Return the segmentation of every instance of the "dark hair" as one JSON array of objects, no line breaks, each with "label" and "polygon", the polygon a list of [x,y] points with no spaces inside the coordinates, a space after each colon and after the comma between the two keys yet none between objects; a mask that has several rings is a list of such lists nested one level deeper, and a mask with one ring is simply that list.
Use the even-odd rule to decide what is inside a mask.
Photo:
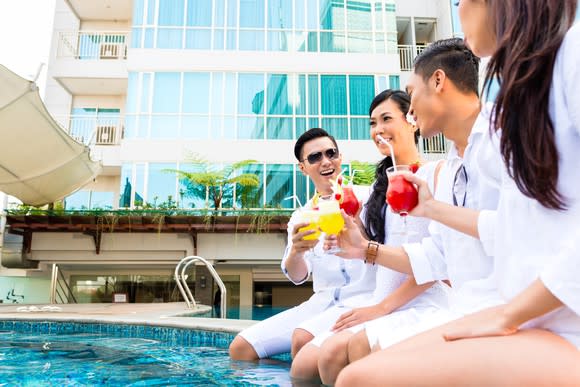
[{"label": "dark hair", "polygon": [[545,208],[562,210],[566,208],[565,199],[557,189],[558,173],[558,153],[555,141],[553,124],[549,112],[549,97],[556,55],[567,31],[574,22],[577,4],[577,0],[530,0],[508,1],[487,0],[497,41],[497,48],[490,60],[485,80],[485,84],[488,89],[494,79],[499,80],[500,86],[491,120],[494,130],[501,128],[500,150],[504,161],[519,190],[526,196],[535,199]]},{"label": "dark hair", "polygon": [[323,129],[319,128],[311,128],[302,134],[297,140],[294,147],[294,154],[297,160],[301,162],[303,159],[302,152],[304,144],[314,139],[322,137],[329,137],[337,149],[338,149],[337,143],[334,137],[329,134],[328,132]]},{"label": "dark hair", "polygon": [[[392,158],[387,156],[377,164],[375,172],[375,181],[372,192],[369,197],[365,205],[366,210],[365,223],[365,230],[370,239],[380,243],[384,243],[386,231],[385,226],[386,207],[385,203],[388,180],[386,174],[386,170],[393,165]],[[404,117],[408,114],[410,103],[410,98],[408,94],[403,91],[397,90],[387,89],[376,96],[371,103],[369,109],[369,117],[377,106],[385,101],[390,100],[397,104]],[[419,131],[415,131],[415,142],[418,142]]]},{"label": "dark hair", "polygon": [[479,66],[479,60],[465,44],[463,40],[458,38],[450,38],[436,41],[427,46],[414,60],[414,72],[419,75],[425,80],[431,77],[436,70],[441,69],[459,90],[465,93],[473,93],[478,95]]}]

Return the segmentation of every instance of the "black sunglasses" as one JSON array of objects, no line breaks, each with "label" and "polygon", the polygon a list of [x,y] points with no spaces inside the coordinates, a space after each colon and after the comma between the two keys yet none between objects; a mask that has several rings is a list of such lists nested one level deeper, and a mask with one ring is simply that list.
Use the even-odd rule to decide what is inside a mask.
[{"label": "black sunglasses", "polygon": [[458,206],[464,207],[466,202],[467,187],[468,179],[467,173],[464,165],[462,164],[457,171],[454,178],[453,187],[453,205]]},{"label": "black sunglasses", "polygon": [[333,160],[337,158],[339,154],[337,148],[330,148],[323,151],[314,152],[310,154],[304,159],[302,161],[303,163],[306,159],[310,164],[315,164],[321,162],[324,154],[329,160]]}]

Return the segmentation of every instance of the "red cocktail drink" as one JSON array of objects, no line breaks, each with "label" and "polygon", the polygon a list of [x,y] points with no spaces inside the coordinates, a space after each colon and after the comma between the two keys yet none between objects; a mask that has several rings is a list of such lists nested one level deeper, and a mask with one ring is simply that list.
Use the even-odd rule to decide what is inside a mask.
[{"label": "red cocktail drink", "polygon": [[407,173],[412,173],[409,166],[401,165],[395,168],[391,166],[387,171],[389,182],[386,194],[386,201],[393,212],[398,213],[403,216],[407,215],[418,203],[418,192],[415,186],[406,180],[403,175]]},{"label": "red cocktail drink", "polygon": [[345,186],[347,187],[343,187],[343,193],[342,202],[339,207],[344,210],[349,216],[354,216],[358,213],[360,205],[359,202],[354,193],[352,187]]}]

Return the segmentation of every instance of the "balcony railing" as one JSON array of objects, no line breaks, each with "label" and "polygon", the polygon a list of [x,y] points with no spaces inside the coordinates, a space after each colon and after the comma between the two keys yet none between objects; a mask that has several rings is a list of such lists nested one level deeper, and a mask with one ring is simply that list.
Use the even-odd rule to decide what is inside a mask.
[{"label": "balcony railing", "polygon": [[445,138],[441,133],[435,136],[430,138],[421,138],[419,142],[419,149],[421,153],[428,154],[443,154],[447,153],[447,147]]},{"label": "balcony railing", "polygon": [[401,71],[411,71],[413,68],[413,63],[416,56],[420,54],[427,46],[425,45],[398,45],[398,51],[400,59],[400,65]]},{"label": "balcony railing", "polygon": [[82,60],[126,60],[127,50],[128,32],[80,31],[65,31],[58,34],[57,58],[70,58]]},{"label": "balcony railing", "polygon": [[68,133],[72,137],[78,141],[88,146],[95,145],[118,145],[123,137],[123,132],[124,128],[122,118],[118,116],[110,117],[98,117],[76,116],[54,117]]}]

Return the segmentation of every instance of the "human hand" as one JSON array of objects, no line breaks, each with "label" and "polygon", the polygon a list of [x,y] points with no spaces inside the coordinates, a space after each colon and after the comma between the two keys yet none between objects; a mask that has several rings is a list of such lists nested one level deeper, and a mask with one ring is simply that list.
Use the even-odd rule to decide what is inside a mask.
[{"label": "human hand", "polygon": [[308,229],[300,232],[300,229],[308,226],[311,222],[303,222],[295,225],[292,232],[292,255],[297,254],[303,254],[307,251],[315,247],[318,242],[318,239],[310,240],[305,240],[304,237],[316,233],[317,231],[312,229]]},{"label": "human hand", "polygon": [[361,258],[365,256],[366,250],[366,242],[359,228],[352,217],[348,216],[343,210],[340,211],[345,223],[344,227],[338,235],[326,235],[324,242],[324,250],[326,251],[335,247],[339,247],[341,251],[335,255],[337,255],[343,258]]},{"label": "human hand", "polygon": [[510,322],[505,311],[505,305],[502,305],[494,307],[488,308],[465,317],[450,325],[448,330],[443,333],[443,336],[446,341],[450,341],[471,338],[498,336],[504,336],[513,334],[518,331],[518,326]]},{"label": "human hand", "polygon": [[338,332],[356,325],[381,317],[385,315],[385,311],[378,305],[373,305],[373,306],[358,308],[352,310],[341,315],[331,329],[335,332]]},{"label": "human hand", "polygon": [[420,178],[414,174],[409,173],[405,173],[401,175],[408,181],[412,183],[417,187],[418,193],[418,202],[417,206],[412,209],[409,213],[409,215],[420,217],[425,217],[427,212],[426,207],[428,203],[434,199],[426,181]]}]

